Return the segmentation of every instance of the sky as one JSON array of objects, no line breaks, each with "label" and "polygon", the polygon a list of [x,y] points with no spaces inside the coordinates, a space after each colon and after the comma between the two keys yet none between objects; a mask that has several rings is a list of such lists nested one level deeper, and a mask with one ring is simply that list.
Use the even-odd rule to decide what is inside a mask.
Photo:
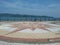
[{"label": "sky", "polygon": [[21,14],[34,15],[40,15],[38,16],[44,15],[45,16],[46,15],[47,16],[60,17],[60,0],[0,0],[0,13],[10,13],[17,14]]}]

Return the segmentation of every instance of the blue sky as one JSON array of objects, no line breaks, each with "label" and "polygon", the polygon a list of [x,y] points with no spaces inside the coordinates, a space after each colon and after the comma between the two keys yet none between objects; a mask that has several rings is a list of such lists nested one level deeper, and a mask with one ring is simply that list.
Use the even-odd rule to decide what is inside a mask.
[{"label": "blue sky", "polygon": [[41,15],[39,16],[44,15],[56,17],[60,17],[60,0],[0,0],[0,13],[11,13],[18,14],[22,14],[35,15]]}]

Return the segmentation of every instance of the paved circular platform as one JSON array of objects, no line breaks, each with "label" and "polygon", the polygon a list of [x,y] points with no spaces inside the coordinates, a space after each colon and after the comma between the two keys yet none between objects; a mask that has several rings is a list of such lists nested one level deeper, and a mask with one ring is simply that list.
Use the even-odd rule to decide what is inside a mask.
[{"label": "paved circular platform", "polygon": [[30,42],[46,42],[51,41],[49,42],[56,41],[60,41],[60,25],[53,24],[46,22],[13,22],[11,23],[1,23],[0,26],[0,40],[4,40],[17,41]]}]

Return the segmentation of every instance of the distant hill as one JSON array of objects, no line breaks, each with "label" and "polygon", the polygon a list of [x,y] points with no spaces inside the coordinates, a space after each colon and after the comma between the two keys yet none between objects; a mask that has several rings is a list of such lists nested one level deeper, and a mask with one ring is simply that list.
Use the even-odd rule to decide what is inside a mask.
[{"label": "distant hill", "polygon": [[26,15],[16,14],[12,14],[4,13],[0,13],[0,21],[49,21],[60,20],[59,18],[56,18],[48,16],[38,16],[30,15]]}]

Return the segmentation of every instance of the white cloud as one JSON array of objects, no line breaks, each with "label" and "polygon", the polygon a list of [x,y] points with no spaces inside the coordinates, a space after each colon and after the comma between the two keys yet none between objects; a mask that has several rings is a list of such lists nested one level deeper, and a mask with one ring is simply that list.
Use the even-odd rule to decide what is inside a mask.
[{"label": "white cloud", "polygon": [[60,8],[60,4],[52,4],[48,5],[48,8],[55,7]]}]

